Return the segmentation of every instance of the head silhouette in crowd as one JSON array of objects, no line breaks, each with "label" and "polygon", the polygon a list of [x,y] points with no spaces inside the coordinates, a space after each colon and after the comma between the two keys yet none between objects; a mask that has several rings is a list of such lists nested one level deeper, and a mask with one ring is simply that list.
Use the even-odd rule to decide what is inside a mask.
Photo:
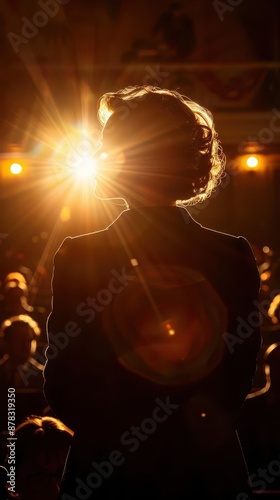
[{"label": "head silhouette in crowd", "polygon": [[6,317],[15,315],[20,314],[28,314],[33,311],[33,307],[28,304],[29,292],[27,282],[25,278],[21,273],[17,272],[12,272],[7,274],[3,281],[2,300],[2,314],[5,314]]},{"label": "head silhouette in crowd", "polygon": [[130,207],[145,205],[173,205],[175,199],[177,205],[192,205],[205,200],[219,183],[225,167],[225,158],[214,125],[212,116],[209,111],[190,99],[174,91],[148,86],[126,88],[117,92],[104,94],[99,103],[99,118],[103,126],[103,143],[97,181],[97,197],[120,197],[125,199]]},{"label": "head silhouette in crowd", "polygon": [[15,434],[16,440],[16,491],[18,500],[57,500],[59,496],[60,483],[62,476],[66,458],[72,438],[73,432],[59,420],[52,417],[30,416],[25,419],[16,429]]},{"label": "head silhouette in crowd", "polygon": [[29,315],[23,315],[14,316],[5,320],[1,326],[1,332],[4,342],[5,355],[0,360],[0,379],[3,384],[17,389],[36,388],[41,388],[43,383],[42,371],[44,367],[33,358],[37,347],[37,341],[40,335],[40,329],[37,323]]},{"label": "head silhouette in crowd", "polygon": [[37,340],[40,335],[40,329],[36,321],[33,320],[30,316],[21,314],[23,315],[14,316],[5,320],[2,324],[1,329],[1,334],[3,335],[7,354],[11,363],[16,365],[23,364],[27,362],[35,353],[37,345]]}]

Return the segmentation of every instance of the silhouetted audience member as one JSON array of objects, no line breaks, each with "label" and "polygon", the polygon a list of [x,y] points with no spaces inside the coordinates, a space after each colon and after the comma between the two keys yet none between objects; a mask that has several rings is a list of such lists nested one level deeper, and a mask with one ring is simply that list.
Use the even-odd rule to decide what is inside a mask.
[{"label": "silhouetted audience member", "polygon": [[0,360],[0,370],[1,384],[5,383],[9,387],[13,387],[16,389],[21,389],[29,387],[34,388],[42,388],[43,379],[42,375],[43,367],[33,356],[36,350],[37,342],[40,335],[40,330],[38,324],[29,315],[18,315],[5,320],[2,324],[1,329],[1,333],[3,336],[6,348],[6,354]]},{"label": "silhouetted audience member", "polygon": [[195,50],[195,35],[193,23],[190,17],[186,15],[180,2],[172,2],[167,11],[162,13],[156,23],[153,29],[153,35],[158,45],[159,50],[164,59],[178,61],[184,60]]},{"label": "silhouetted audience member", "polygon": [[[20,500],[57,500],[59,496],[60,483],[64,467],[67,454],[71,443],[73,432],[57,419],[52,417],[29,416],[16,428],[15,435],[15,455],[16,459],[15,474],[15,490],[16,496],[11,497]],[[6,467],[9,472],[10,468],[7,457]],[[7,483],[7,491],[9,486]]]},{"label": "silhouetted audience member", "polygon": [[[238,426],[249,471],[252,476],[253,487],[257,490],[277,490],[280,494],[280,388],[280,342],[270,345],[263,356],[263,368],[266,379],[265,387],[249,395],[246,400],[239,418]],[[265,476],[261,471],[266,471]]]},{"label": "silhouetted audience member", "polygon": [[44,366],[33,357],[36,351],[37,341],[40,335],[40,330],[38,324],[29,315],[17,315],[6,320],[2,323],[1,330],[4,340],[6,354],[0,360],[0,393],[1,407],[0,414],[1,430],[5,430],[7,423],[7,392],[8,388],[12,388],[16,390],[17,406],[16,417],[18,422],[30,412],[43,410],[47,405],[43,395],[43,370]]},{"label": "silhouetted audience member", "polygon": [[[22,273],[18,272],[11,272],[6,275],[3,281],[0,299],[0,325],[5,319],[22,314],[31,316],[39,325],[41,330],[44,329],[47,316],[44,307],[34,306],[29,303],[30,297],[28,284],[26,279]],[[0,351],[1,357],[4,353],[4,346],[0,342]],[[45,336],[45,332],[43,331],[43,336]]]},{"label": "silhouetted audience member", "polygon": [[11,272],[5,276],[3,282],[2,291],[2,295],[0,303],[0,319],[1,323],[7,318],[15,315],[24,314],[29,314],[33,312],[33,307],[28,304],[28,295],[29,295],[27,282],[25,278],[21,273],[17,272]]},{"label": "silhouetted audience member", "polygon": [[[99,115],[103,128],[103,144],[100,159],[96,196],[120,198],[126,201],[126,208],[113,224],[101,231],[65,240],[55,256],[52,311],[48,321],[49,344],[45,369],[45,394],[55,414],[75,432],[59,498],[116,499],[196,499],[235,500],[239,493],[249,491],[247,472],[235,427],[235,418],[252,386],[261,339],[259,328],[250,326],[250,336],[242,330],[250,314],[258,314],[259,274],[251,248],[245,239],[204,228],[191,218],[185,207],[206,199],[219,183],[224,172],[225,158],[209,111],[175,91],[147,86],[136,86],[103,95],[99,104]],[[54,357],[53,343],[55,339],[63,344]]]}]

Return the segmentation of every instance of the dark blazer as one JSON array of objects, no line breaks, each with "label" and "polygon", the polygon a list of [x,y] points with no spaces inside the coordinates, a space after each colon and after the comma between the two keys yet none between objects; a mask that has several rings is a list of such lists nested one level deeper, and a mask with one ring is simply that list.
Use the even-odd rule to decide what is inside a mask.
[{"label": "dark blazer", "polygon": [[[258,352],[261,342],[258,312],[259,275],[253,254],[246,240],[204,228],[194,221],[185,209],[176,207],[145,207],[123,212],[117,220],[105,230],[65,240],[56,254],[53,281],[53,302],[48,324],[49,344],[45,369],[45,395],[55,414],[75,432],[66,472],[65,484],[61,491],[83,498],[143,498],[180,498],[191,492],[193,499],[213,490],[213,498],[227,498],[240,492],[243,485],[243,466],[234,429],[234,420],[252,386]],[[150,378],[149,370],[141,375],[142,364],[133,355],[126,358],[130,369],[120,361],[127,345],[127,337],[137,336],[134,330],[141,319],[141,298],[134,293],[135,273],[148,264],[160,269],[191,269],[205,280],[213,292],[197,305],[200,311],[211,311],[212,296],[218,297],[224,308],[226,321],[223,331],[219,326],[218,360],[211,364],[214,354],[207,359],[208,369],[192,379],[174,379],[176,383]],[[175,306],[180,300],[170,286],[170,302]]]}]

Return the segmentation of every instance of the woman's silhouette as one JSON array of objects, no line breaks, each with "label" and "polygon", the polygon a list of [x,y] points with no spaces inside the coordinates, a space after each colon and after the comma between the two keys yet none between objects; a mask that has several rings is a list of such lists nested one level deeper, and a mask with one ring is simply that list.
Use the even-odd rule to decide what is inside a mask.
[{"label": "woman's silhouette", "polygon": [[162,499],[201,498],[230,499],[249,489],[243,457],[235,430],[234,420],[251,388],[260,342],[259,328],[247,325],[250,313],[258,308],[259,276],[253,254],[246,240],[204,228],[192,219],[185,207],[204,200],[217,186],[224,171],[225,159],[210,112],[178,92],[140,85],[104,95],[99,102],[99,117],[103,126],[103,142],[97,192],[97,196],[125,198],[127,206],[116,221],[103,231],[65,240],[56,255],[53,282],[53,305],[48,324],[49,342],[45,372],[45,394],[56,415],[75,432],[60,498],[147,498]]}]

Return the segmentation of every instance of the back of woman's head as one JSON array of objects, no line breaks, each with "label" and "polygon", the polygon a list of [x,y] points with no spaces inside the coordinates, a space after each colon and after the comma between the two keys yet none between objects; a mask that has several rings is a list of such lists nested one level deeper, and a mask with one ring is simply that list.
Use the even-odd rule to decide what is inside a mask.
[{"label": "back of woman's head", "polygon": [[[166,197],[174,196],[183,200],[187,206],[204,200],[219,183],[225,167],[225,158],[214,127],[212,115],[209,111],[188,98],[175,91],[148,86],[136,86],[105,94],[99,101],[99,118],[103,126],[103,149],[108,155],[111,164],[120,164],[124,174],[134,178],[136,185],[139,179],[144,177],[149,185],[153,184],[154,189],[166,190]],[[182,191],[182,179],[184,179],[183,187],[186,197]],[[164,177],[167,182],[159,182]]]}]

